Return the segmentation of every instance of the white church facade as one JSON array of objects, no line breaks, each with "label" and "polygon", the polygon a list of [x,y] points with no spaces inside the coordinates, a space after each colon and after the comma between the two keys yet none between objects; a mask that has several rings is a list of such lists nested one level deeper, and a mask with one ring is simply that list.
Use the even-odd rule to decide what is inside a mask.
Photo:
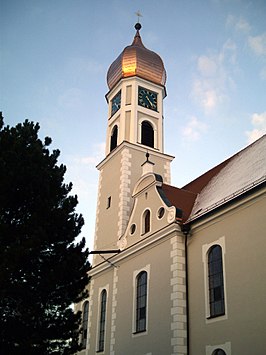
[{"label": "white church facade", "polygon": [[166,73],[162,59],[143,45],[140,34],[141,24],[136,24],[136,34],[132,44],[126,47],[109,68],[107,76],[109,91],[106,96],[108,108],[106,155],[97,167],[99,171],[99,180],[93,260],[90,272],[89,298],[75,307],[83,312],[81,343],[83,348],[79,355],[105,354],[116,355],[265,355],[266,348],[266,135],[260,139],[180,189],[172,186],[170,164],[174,157],[164,152],[164,131],[163,100],[166,95]]}]

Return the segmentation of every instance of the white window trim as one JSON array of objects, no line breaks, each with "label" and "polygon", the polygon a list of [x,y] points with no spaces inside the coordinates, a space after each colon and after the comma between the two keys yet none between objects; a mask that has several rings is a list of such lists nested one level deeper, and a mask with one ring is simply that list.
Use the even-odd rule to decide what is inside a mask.
[{"label": "white window trim", "polygon": [[[205,320],[206,324],[224,320],[228,319],[227,304],[226,280],[225,263],[225,255],[226,251],[225,246],[225,237],[223,236],[218,239],[208,244],[204,244],[202,247],[202,259],[204,270],[204,281],[205,303]],[[212,318],[208,318],[210,317],[209,295],[208,272],[208,253],[209,249],[214,245],[218,245],[221,247],[222,251],[223,276],[224,288],[224,296],[225,310],[225,314],[217,317]]]},{"label": "white window trim", "polygon": [[[98,308],[97,325],[96,344],[96,348],[98,353],[104,354],[106,349],[106,330],[107,324],[108,306],[109,288],[109,284],[107,284],[107,285],[98,289]],[[103,290],[106,290],[106,296],[107,294],[106,301],[106,312],[105,323],[104,342],[104,351],[100,351],[100,353],[98,349],[99,345],[99,333],[101,310],[101,295]]]},{"label": "white window trim", "polygon": [[[164,206],[160,206],[157,210],[156,213],[156,217],[158,221],[160,221],[164,218],[166,214],[166,210]],[[160,219],[159,216],[159,212],[163,207],[164,211],[164,212],[162,217]]]},{"label": "white window trim", "polygon": [[206,355],[212,355],[215,350],[217,349],[221,349],[225,351],[226,355],[231,355],[231,342],[225,342],[227,343],[216,345],[208,345],[205,347],[206,353]]},{"label": "white window trim", "polygon": [[[145,335],[149,334],[148,333],[148,323],[149,297],[149,293],[150,273],[150,264],[149,264],[144,267],[140,269],[133,272],[133,299],[132,306],[133,304],[132,317],[132,337],[137,337]],[[143,272],[144,270],[147,274],[147,293],[146,312],[146,330],[142,332],[136,332],[136,300],[137,284],[136,280],[139,273]]]},{"label": "white window trim", "polygon": [[154,134],[154,147],[149,147],[149,149],[158,149],[158,131],[157,126],[152,120],[152,119],[147,116],[143,116],[139,119],[138,126],[138,142],[141,142],[142,128],[142,123],[145,121],[149,122],[153,128]]}]

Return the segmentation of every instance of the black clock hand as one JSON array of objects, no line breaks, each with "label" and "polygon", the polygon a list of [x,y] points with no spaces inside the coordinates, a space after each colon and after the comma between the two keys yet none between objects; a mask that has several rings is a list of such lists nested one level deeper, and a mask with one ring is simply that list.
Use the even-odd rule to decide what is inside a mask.
[{"label": "black clock hand", "polygon": [[148,102],[149,102],[152,107],[153,105],[153,104],[149,98],[149,96],[146,97]]}]

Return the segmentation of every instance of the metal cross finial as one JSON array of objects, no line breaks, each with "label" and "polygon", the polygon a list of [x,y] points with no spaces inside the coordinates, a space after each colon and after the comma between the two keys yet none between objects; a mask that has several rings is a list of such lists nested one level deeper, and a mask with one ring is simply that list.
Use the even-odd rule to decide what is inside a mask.
[{"label": "metal cross finial", "polygon": [[136,14],[138,18],[138,22],[139,22],[139,18],[143,16],[142,15],[139,10],[134,14]]}]

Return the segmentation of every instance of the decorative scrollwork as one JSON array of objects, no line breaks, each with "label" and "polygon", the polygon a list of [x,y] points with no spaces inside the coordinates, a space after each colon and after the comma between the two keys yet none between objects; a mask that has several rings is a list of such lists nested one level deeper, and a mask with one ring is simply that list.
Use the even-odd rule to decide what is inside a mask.
[{"label": "decorative scrollwork", "polygon": [[174,222],[176,216],[176,212],[175,207],[171,207],[169,210],[167,218],[168,223],[170,223]]}]

